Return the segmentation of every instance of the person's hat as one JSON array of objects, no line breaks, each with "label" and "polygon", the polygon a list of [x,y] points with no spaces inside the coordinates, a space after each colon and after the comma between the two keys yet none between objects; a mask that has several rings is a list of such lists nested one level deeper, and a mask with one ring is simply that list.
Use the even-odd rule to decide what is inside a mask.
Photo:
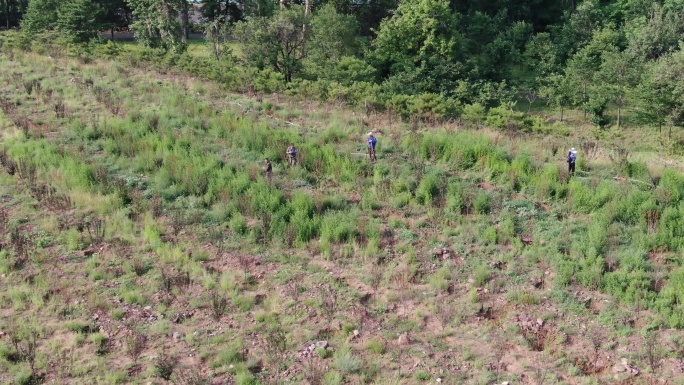
[{"label": "person's hat", "polygon": [[577,152],[575,148],[574,147],[570,149],[570,152],[574,153],[573,154]]},{"label": "person's hat", "polygon": [[373,134],[372,130],[371,132],[370,132],[366,135],[371,136],[373,135]]}]

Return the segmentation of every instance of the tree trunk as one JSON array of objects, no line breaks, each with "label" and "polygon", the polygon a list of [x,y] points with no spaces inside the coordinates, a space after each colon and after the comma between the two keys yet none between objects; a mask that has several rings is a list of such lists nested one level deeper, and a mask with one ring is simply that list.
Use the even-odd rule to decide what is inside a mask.
[{"label": "tree trunk", "polygon": [[587,116],[586,106],[587,98],[587,87],[586,83],[582,85],[583,88],[582,93],[582,98],[584,105],[585,103],[584,114],[584,119],[586,122]]},{"label": "tree trunk", "polygon": [[10,26],[10,0],[5,0],[4,2],[5,6],[6,18],[6,29],[9,30]]},{"label": "tree trunk", "polygon": [[180,18],[182,33],[182,44],[186,44],[189,37],[189,3],[185,0],[181,0],[181,9]]},{"label": "tree trunk", "polygon": [[618,106],[617,111],[617,128],[620,128],[621,124],[621,108],[622,107]]},{"label": "tree trunk", "polygon": [[305,0],[305,16],[307,16],[310,12],[310,0]]},{"label": "tree trunk", "polygon": [[114,27],[112,27],[111,30],[110,35],[111,33],[111,40],[114,41]]},{"label": "tree trunk", "polygon": [[279,3],[280,4],[280,8],[285,8],[286,4],[286,0],[280,0]]},{"label": "tree trunk", "polygon": [[560,117],[560,121],[563,122],[564,116],[564,106],[562,105],[560,105],[561,111]]}]

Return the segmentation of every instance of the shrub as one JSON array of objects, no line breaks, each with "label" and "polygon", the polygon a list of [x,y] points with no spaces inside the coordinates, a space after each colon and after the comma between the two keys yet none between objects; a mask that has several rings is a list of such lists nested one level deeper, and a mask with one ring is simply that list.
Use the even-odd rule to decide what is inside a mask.
[{"label": "shrub", "polygon": [[439,198],[441,194],[441,190],[440,186],[441,182],[441,177],[436,174],[432,173],[430,174],[426,174],[422,179],[416,190],[416,199],[419,203],[427,205],[432,204],[435,199]]},{"label": "shrub", "polygon": [[361,362],[349,351],[349,348],[344,348],[336,352],[334,356],[334,361],[333,363],[334,367],[344,373],[354,373],[360,370],[361,366]]},{"label": "shrub", "polygon": [[235,384],[238,385],[254,385],[258,384],[256,379],[251,372],[247,371],[242,371],[235,376]]},{"label": "shrub", "polygon": [[484,191],[480,191],[475,198],[473,202],[473,207],[476,213],[481,214],[486,214],[490,212],[491,206],[491,199],[488,193]]},{"label": "shrub", "polygon": [[247,232],[247,224],[246,220],[242,214],[238,212],[235,212],[230,220],[229,225],[230,229],[236,234],[241,235],[245,235]]},{"label": "shrub", "polygon": [[658,186],[665,191],[670,198],[670,204],[674,206],[681,201],[684,196],[684,174],[681,174],[671,169],[665,169],[662,173],[660,181]]},{"label": "shrub", "polygon": [[384,354],[385,352],[385,344],[380,340],[376,339],[372,339],[367,341],[365,345],[365,349],[370,352],[380,355]]}]

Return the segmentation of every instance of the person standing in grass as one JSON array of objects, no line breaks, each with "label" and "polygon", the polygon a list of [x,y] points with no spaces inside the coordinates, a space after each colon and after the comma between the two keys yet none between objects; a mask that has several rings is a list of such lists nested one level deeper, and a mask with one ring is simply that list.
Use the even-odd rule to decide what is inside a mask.
[{"label": "person standing in grass", "polygon": [[291,145],[287,148],[286,153],[288,155],[289,159],[290,166],[295,166],[297,161],[296,156],[297,158],[297,150],[294,144],[292,142]]},{"label": "person standing in grass", "polygon": [[377,140],[372,131],[368,133],[368,136],[367,142],[369,158],[372,162],[376,161],[376,155],[375,151],[377,142]]},{"label": "person standing in grass", "polygon": [[574,147],[569,150],[567,157],[568,167],[568,171],[571,176],[575,174],[576,155],[577,151]]},{"label": "person standing in grass", "polygon": [[272,170],[272,165],[269,159],[267,157],[265,160],[265,174],[269,183],[271,182]]}]

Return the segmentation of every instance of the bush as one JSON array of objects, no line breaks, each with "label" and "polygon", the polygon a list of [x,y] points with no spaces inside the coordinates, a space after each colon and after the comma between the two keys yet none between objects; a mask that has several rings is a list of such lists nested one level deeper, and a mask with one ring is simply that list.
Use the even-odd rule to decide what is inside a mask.
[{"label": "bush", "polygon": [[480,191],[477,195],[473,202],[473,207],[476,213],[481,214],[488,214],[491,209],[491,199],[488,193],[484,191]]},{"label": "bush", "polygon": [[420,203],[425,205],[432,204],[435,199],[439,198],[441,194],[440,187],[441,181],[441,177],[436,174],[432,173],[424,176],[421,181],[416,191],[416,200]]},{"label": "bush", "polygon": [[359,371],[361,367],[361,363],[347,348],[339,350],[334,356],[333,366],[337,369],[344,373],[354,373]]},{"label": "bush", "polygon": [[233,215],[229,222],[229,226],[232,231],[239,235],[245,235],[247,232],[247,224],[246,220],[241,213],[237,212],[233,214]]}]

